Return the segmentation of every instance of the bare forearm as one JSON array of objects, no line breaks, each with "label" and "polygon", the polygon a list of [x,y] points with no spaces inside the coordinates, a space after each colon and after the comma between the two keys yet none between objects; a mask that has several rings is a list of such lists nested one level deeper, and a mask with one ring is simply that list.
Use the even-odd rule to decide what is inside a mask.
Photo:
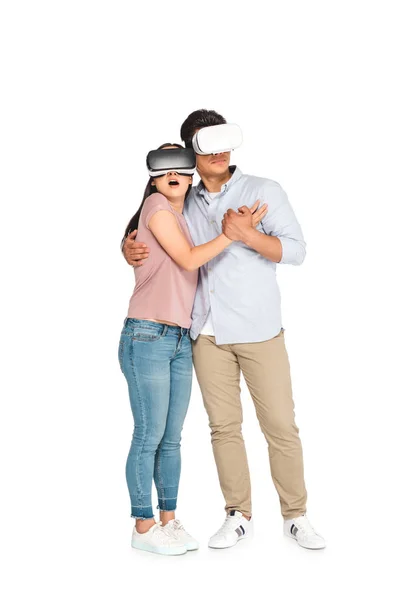
[{"label": "bare forearm", "polygon": [[273,262],[279,263],[282,258],[282,245],[279,238],[265,234],[253,228],[250,228],[244,237],[243,242],[248,246],[256,251],[261,255]]},{"label": "bare forearm", "polygon": [[218,237],[207,243],[194,247],[190,249],[190,257],[187,266],[183,267],[189,270],[195,270],[217,256],[233,242],[222,233]]}]

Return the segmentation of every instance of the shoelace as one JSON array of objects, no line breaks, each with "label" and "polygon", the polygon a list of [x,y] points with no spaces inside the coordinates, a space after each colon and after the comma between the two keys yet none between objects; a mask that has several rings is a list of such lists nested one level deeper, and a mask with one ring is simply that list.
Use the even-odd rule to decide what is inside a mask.
[{"label": "shoelace", "polygon": [[183,526],[180,522],[179,520],[172,520],[174,521],[170,521],[164,526],[159,525],[163,531],[170,537],[175,539],[179,539],[178,536],[177,530],[185,531]]},{"label": "shoelace", "polygon": [[310,535],[319,535],[314,529],[308,520],[307,517],[303,516],[295,519],[294,520],[295,526],[301,531],[306,534]]},{"label": "shoelace", "polygon": [[227,515],[227,516],[223,524],[219,530],[217,531],[216,535],[222,534],[228,531],[232,531],[232,529],[236,529],[240,522],[241,518],[242,517],[234,515],[236,516]]},{"label": "shoelace", "polygon": [[170,537],[168,538],[176,539],[176,536],[175,536],[172,528],[168,526],[168,523],[167,526],[162,527],[161,525],[155,530],[155,534],[159,539],[161,536],[161,540],[164,536]]},{"label": "shoelace", "polygon": [[175,519],[172,525],[175,530],[181,530],[185,531],[185,530],[182,524],[179,520]]}]

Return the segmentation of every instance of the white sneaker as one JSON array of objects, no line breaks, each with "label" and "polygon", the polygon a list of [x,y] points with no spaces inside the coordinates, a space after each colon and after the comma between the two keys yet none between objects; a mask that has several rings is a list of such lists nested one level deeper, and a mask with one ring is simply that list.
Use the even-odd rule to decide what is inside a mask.
[{"label": "white sneaker", "polygon": [[316,532],[305,515],[292,519],[284,520],[284,534],[296,540],[300,546],[310,549],[325,549],[326,543],[322,536]]},{"label": "white sneaker", "polygon": [[234,546],[238,541],[247,538],[252,528],[252,521],[247,520],[239,511],[232,510],[227,516],[224,523],[220,529],[210,538],[208,546],[211,548],[218,548],[220,549]]},{"label": "white sneaker", "polygon": [[166,555],[178,555],[185,554],[187,550],[186,546],[175,537],[169,530],[165,530],[159,523],[155,523],[146,533],[138,533],[135,526],[133,530],[131,545],[134,548],[159,554]]},{"label": "white sneaker", "polygon": [[176,519],[172,519],[163,527],[164,531],[168,529],[172,531],[175,536],[181,543],[185,545],[188,551],[197,550],[199,546],[198,542],[186,531],[180,521]]}]

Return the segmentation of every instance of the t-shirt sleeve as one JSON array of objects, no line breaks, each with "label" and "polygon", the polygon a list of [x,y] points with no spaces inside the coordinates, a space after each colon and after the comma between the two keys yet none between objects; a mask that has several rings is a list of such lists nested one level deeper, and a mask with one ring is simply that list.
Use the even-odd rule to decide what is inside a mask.
[{"label": "t-shirt sleeve", "polygon": [[148,229],[150,220],[155,213],[162,210],[166,210],[170,212],[173,212],[166,197],[159,193],[154,193],[149,196],[146,200],[143,209],[143,222]]}]

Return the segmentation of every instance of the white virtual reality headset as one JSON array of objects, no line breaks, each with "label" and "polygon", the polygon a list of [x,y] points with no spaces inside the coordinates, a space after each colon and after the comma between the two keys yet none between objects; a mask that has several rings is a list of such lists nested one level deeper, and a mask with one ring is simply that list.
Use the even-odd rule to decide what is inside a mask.
[{"label": "white virtual reality headset", "polygon": [[196,132],[192,139],[192,146],[196,154],[203,155],[217,154],[219,153],[231,151],[237,148],[241,145],[243,139],[241,130],[239,126],[235,124],[222,124],[218,125],[205,127]]}]

